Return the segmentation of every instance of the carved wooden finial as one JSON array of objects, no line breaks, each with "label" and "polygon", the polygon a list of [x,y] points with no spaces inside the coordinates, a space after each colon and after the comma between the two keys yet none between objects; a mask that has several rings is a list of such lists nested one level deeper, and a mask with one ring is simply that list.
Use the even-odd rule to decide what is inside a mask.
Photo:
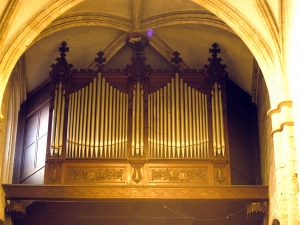
[{"label": "carved wooden finial", "polygon": [[98,70],[101,70],[102,66],[103,68],[103,63],[106,62],[106,58],[103,57],[104,53],[104,52],[101,51],[97,53],[98,57],[99,58],[95,58],[95,61],[98,67]]},{"label": "carved wooden finial", "polygon": [[176,70],[178,70],[181,62],[182,62],[182,58],[179,57],[180,53],[176,51],[172,54],[174,57],[175,58],[171,58],[171,63],[174,63],[174,66]]},{"label": "carved wooden finial", "polygon": [[215,58],[217,57],[217,53],[220,53],[220,49],[217,49],[218,45],[219,44],[215,43],[211,46],[214,47],[209,49],[209,53],[212,53],[212,57]]},{"label": "carved wooden finial", "polygon": [[67,47],[67,43],[64,41],[63,41],[60,48],[59,47],[59,52],[62,52],[59,54],[63,57],[66,56],[65,52],[69,52],[69,47]]}]

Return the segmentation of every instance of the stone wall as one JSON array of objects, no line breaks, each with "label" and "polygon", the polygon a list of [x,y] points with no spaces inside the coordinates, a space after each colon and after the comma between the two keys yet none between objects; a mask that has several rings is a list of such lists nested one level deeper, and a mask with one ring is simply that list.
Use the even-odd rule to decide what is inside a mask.
[{"label": "stone wall", "polygon": [[[1,107],[4,117],[5,118],[0,121],[0,171],[0,176],[2,176],[2,172],[3,156],[2,158],[5,148],[6,137],[7,119],[6,121],[8,111],[9,99],[10,87],[10,83],[8,83],[3,96],[2,109]],[[6,202],[5,203],[4,193],[1,185],[0,190],[0,220],[4,221],[4,210]],[[0,181],[2,178],[3,177],[0,177]]]},{"label": "stone wall", "polygon": [[[267,113],[270,108],[270,104],[269,95],[265,81],[261,73],[258,79],[258,89],[257,94],[258,92],[257,107],[258,115],[259,131],[259,135],[261,164],[262,182],[263,185],[269,185],[269,191],[270,197],[269,206],[269,218],[272,218],[272,214],[274,206],[276,209],[276,202],[274,198],[275,193],[276,181],[274,170],[275,170],[274,155],[273,140],[271,136],[272,127],[271,120],[267,115]],[[265,224],[269,224],[269,222],[265,220]]]}]

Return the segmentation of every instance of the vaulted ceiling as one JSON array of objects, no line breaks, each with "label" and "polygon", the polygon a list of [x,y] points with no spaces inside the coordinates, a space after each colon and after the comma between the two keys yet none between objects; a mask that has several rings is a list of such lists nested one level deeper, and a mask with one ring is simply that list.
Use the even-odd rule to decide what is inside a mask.
[{"label": "vaulted ceiling", "polygon": [[95,69],[94,61],[99,51],[103,51],[107,60],[104,69],[124,69],[127,64],[131,64],[132,49],[125,44],[126,37],[131,33],[143,33],[149,36],[149,44],[145,49],[146,63],[154,69],[172,69],[171,59],[173,51],[178,51],[183,61],[181,69],[201,69],[207,63],[207,59],[211,56],[209,49],[213,43],[217,43],[221,51],[219,55],[227,66],[229,78],[251,95],[253,61],[254,57],[243,42],[226,24],[213,14],[197,4],[190,1],[182,0],[171,1],[165,0],[104,0],[100,1],[86,0],[67,11],[49,25],[35,40],[25,53],[27,81],[27,92],[32,91],[49,77],[50,66],[59,55],[58,49],[63,41],[66,41],[70,49],[67,55],[68,62],[73,64],[74,68],[81,69]]}]

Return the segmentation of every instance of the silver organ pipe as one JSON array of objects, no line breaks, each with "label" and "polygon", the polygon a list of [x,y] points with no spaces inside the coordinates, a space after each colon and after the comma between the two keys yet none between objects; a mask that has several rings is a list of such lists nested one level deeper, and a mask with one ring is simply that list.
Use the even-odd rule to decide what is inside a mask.
[{"label": "silver organ pipe", "polygon": [[180,89],[178,90],[182,90],[180,92],[180,113],[181,111],[180,116],[181,123],[180,121],[181,131],[181,135],[180,133],[181,139],[181,143],[180,141],[181,149],[181,154],[184,158],[185,154],[185,128],[184,123],[185,125],[184,102],[184,90],[183,81],[184,80],[180,79]]},{"label": "silver organ pipe", "polygon": [[[153,129],[152,131],[151,126],[153,123],[153,114],[149,115],[151,116],[148,116],[148,145],[149,153],[153,153]],[[148,106],[148,110],[149,112],[153,110],[153,94],[151,94],[149,95]],[[152,157],[151,154],[150,157]]]},{"label": "silver organ pipe", "polygon": [[112,126],[111,134],[112,132],[111,140],[111,144],[112,148],[111,148],[112,153],[112,157],[114,158],[116,157],[115,150],[115,140],[116,136],[115,134],[116,118],[117,114],[116,116],[116,105],[115,107],[116,103],[116,97],[117,99],[116,92],[116,88],[113,88],[113,92],[112,105],[112,123],[110,124],[112,124],[111,128]]},{"label": "silver organ pipe", "polygon": [[172,78],[171,82],[162,88],[153,93],[149,94],[148,99],[148,106],[149,136],[149,158],[208,158],[208,138],[207,115],[207,99],[206,95],[189,86],[180,79],[178,74],[176,74],[175,78]]},{"label": "silver organ pipe", "polygon": [[140,110],[141,114],[141,124],[140,128],[141,126],[141,130],[140,143],[141,143],[140,148],[141,148],[140,153],[142,157],[144,154],[144,99],[143,101],[144,97],[143,99],[144,93],[143,89],[141,92],[141,106]]},{"label": "silver organ pipe", "polygon": [[124,118],[123,129],[123,134],[122,132],[123,137],[122,146],[122,150],[123,158],[127,157],[126,156],[126,152],[125,149],[127,146],[127,137],[128,121],[128,95],[125,95],[124,93],[123,98],[123,114],[122,114]]},{"label": "silver organ pipe", "polygon": [[162,87],[159,91],[160,95],[159,101],[160,103],[160,108],[159,106],[160,111],[159,112],[160,116],[159,127],[159,136],[160,144],[159,142],[160,146],[159,146],[160,148],[160,155],[162,155],[164,150],[163,151],[164,147],[163,134],[164,134],[163,125],[163,118],[164,120],[163,113],[163,88]]},{"label": "silver organ pipe", "polygon": [[156,98],[157,96],[156,100],[157,104],[156,110],[157,108],[156,115],[156,121],[155,119],[156,125],[156,132],[155,136],[156,135],[157,151],[156,153],[159,158],[160,154],[160,146],[161,148],[160,141],[160,106],[159,102],[160,98],[159,99],[160,94],[158,89],[157,93]]},{"label": "silver organ pipe", "polygon": [[175,140],[175,133],[176,129],[175,124],[175,90],[174,79],[172,79],[171,82],[171,130],[172,136],[171,134],[172,140],[171,138],[172,142],[172,157],[175,157],[175,150],[176,148],[175,143],[176,145]]},{"label": "silver organ pipe", "polygon": [[[101,72],[96,79],[95,77],[89,85],[74,93],[70,94],[67,131],[66,158],[126,158],[127,134],[128,100],[127,94],[118,91],[107,83],[104,78],[101,77]],[[55,97],[54,110],[61,110],[61,112],[64,112],[64,92],[58,90]],[[58,134],[63,129],[58,125],[56,121],[60,121],[59,124],[63,124],[63,117],[57,118],[60,113],[53,112],[53,117],[56,117],[55,124],[53,125],[54,129],[52,137],[63,137]],[[59,153],[60,151],[54,148],[53,152],[57,151]],[[140,103],[139,108],[144,106]],[[54,146],[55,146],[55,139],[53,140]],[[58,98],[62,98],[59,102]],[[60,103],[61,107],[57,107]]]},{"label": "silver organ pipe", "polygon": [[205,110],[204,111],[204,116],[203,120],[204,126],[204,138],[205,136],[204,141],[205,139],[204,145],[205,149],[204,147],[204,158],[210,157],[209,156],[209,145],[208,128],[208,120],[207,103],[207,96],[202,94],[203,102]]},{"label": "silver organ pipe", "polygon": [[214,156],[220,155],[224,156],[225,154],[225,144],[223,115],[222,96],[222,92],[219,84],[216,82],[213,87],[211,91],[212,97],[212,120],[213,140],[213,148]]},{"label": "silver organ pipe", "polygon": [[[84,120],[80,119],[79,124],[79,149],[78,151],[80,156],[81,154],[82,150],[81,146],[82,148],[82,145],[83,137],[82,139],[83,133],[83,121]],[[81,91],[81,99],[80,110],[80,114],[83,115],[84,105],[84,88],[82,88]]]},{"label": "silver organ pipe", "polygon": [[61,155],[62,153],[63,139],[64,116],[65,110],[65,90],[63,90],[63,85],[60,81],[55,91],[54,102],[53,114],[52,121],[51,142],[50,147],[50,154],[53,155]]},{"label": "silver organ pipe", "polygon": [[[168,111],[166,110],[168,110],[167,105],[167,88],[165,85],[163,88],[163,99],[164,103],[162,104],[166,107],[163,107],[163,111],[164,119],[163,118],[164,123],[164,127],[163,128],[164,130],[163,141],[164,139],[163,146],[164,157],[167,158],[168,152],[168,146],[167,131],[166,133],[167,129],[167,120],[168,116],[167,115]],[[148,110],[149,112],[152,110]]]},{"label": "silver organ pipe", "polygon": [[144,101],[143,95],[143,91],[140,83],[138,81],[135,86],[135,90],[133,90],[132,115],[132,134],[131,155],[134,156],[142,156],[144,153],[143,149],[144,145],[143,141],[144,139],[143,135],[144,123],[144,119],[142,115],[143,115],[144,107],[143,101]]},{"label": "silver organ pipe", "polygon": [[[87,158],[89,155],[91,135],[91,131],[90,126],[91,128],[91,124],[92,102],[92,93],[93,84],[91,83],[87,86],[89,87],[88,96],[88,106],[87,123],[87,129],[86,142],[86,146],[83,151],[84,151],[84,154]],[[81,157],[75,153],[75,157]]]}]

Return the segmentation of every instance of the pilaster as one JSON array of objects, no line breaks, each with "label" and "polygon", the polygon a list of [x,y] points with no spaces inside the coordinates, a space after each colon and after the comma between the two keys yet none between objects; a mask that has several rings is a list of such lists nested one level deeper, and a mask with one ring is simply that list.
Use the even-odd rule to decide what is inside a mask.
[{"label": "pilaster", "polygon": [[297,195],[299,191],[298,188],[298,183],[297,164],[295,147],[294,138],[294,124],[292,114],[292,103],[290,100],[286,100],[279,103],[276,108],[269,110],[268,115],[272,121],[272,129],[271,136],[273,137],[274,145],[275,167],[276,185],[277,189],[274,197],[276,196],[278,203],[277,209],[276,209],[278,218],[282,224],[295,224],[299,222],[298,203],[298,199]]}]

